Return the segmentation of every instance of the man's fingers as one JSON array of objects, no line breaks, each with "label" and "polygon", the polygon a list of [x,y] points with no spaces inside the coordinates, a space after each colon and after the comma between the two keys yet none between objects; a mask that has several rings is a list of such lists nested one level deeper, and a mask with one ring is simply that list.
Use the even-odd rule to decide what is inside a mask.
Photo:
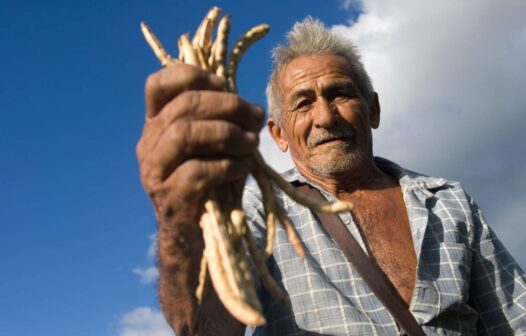
[{"label": "man's fingers", "polygon": [[155,118],[154,123],[159,123],[158,128],[165,129],[176,120],[182,119],[197,120],[225,120],[233,123],[248,131],[258,132],[262,129],[265,114],[263,108],[257,105],[251,104],[244,100],[238,95],[233,93],[210,91],[185,91],[179,95],[165,106],[162,112]]},{"label": "man's fingers", "polygon": [[170,215],[179,204],[199,203],[203,202],[207,195],[207,191],[216,186],[246,178],[251,170],[252,160],[250,157],[239,158],[200,160],[189,160],[178,166],[176,170],[163,182],[158,184],[152,192],[163,196],[158,199],[161,203],[156,205],[162,211],[161,215]]},{"label": "man's fingers", "polygon": [[156,145],[154,150],[149,151],[143,162],[143,169],[148,169],[152,170],[149,175],[153,178],[163,180],[182,162],[192,158],[227,156],[248,156],[257,148],[258,142],[258,138],[257,134],[253,132],[243,131],[239,126],[225,121],[218,120],[216,121],[192,121],[180,122],[172,124],[163,134]]},{"label": "man's fingers", "polygon": [[146,119],[151,118],[157,115],[162,108],[177,95],[186,90],[215,90],[220,91],[224,89],[224,80],[217,76],[209,72],[200,69],[196,67],[181,63],[176,63],[175,65],[162,69],[148,77],[145,85],[146,107]]},{"label": "man's fingers", "polygon": [[170,185],[177,183],[183,188],[195,190],[200,193],[222,184],[235,181],[246,178],[250,172],[253,161],[251,157],[243,157],[241,158],[229,158],[201,160],[189,160],[179,166],[173,174],[166,180],[166,184]]}]

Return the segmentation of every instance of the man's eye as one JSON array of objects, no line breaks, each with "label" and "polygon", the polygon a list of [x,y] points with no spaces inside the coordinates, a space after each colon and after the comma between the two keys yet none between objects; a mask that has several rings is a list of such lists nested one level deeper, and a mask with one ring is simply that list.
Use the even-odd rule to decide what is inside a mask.
[{"label": "man's eye", "polygon": [[337,102],[343,102],[348,101],[348,100],[353,98],[349,93],[343,92],[339,92],[341,93],[336,94],[333,100]]},{"label": "man's eye", "polygon": [[311,102],[308,100],[302,100],[304,101],[300,101],[295,107],[294,110],[300,111],[304,111],[308,109],[311,105]]}]

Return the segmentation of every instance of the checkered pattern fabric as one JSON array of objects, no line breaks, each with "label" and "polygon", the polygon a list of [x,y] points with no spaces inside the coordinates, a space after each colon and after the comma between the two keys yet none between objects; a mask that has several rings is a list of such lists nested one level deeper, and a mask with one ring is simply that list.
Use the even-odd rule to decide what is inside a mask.
[{"label": "checkered pattern fabric", "polygon": [[[459,183],[425,176],[406,170],[385,159],[375,158],[379,168],[399,180],[408,213],[414,246],[418,259],[416,279],[410,310],[428,335],[513,335],[526,334],[526,280],[523,272],[487,224],[479,208],[461,187]],[[258,286],[268,324],[255,330],[254,335],[401,335],[393,319],[321,225],[311,211],[297,204],[279,190],[276,190],[277,197],[293,222],[305,248],[306,256],[303,260],[297,256],[287,238],[285,231],[278,225],[277,240],[268,266],[278,283],[288,294],[288,301],[285,305],[274,302],[262,286]],[[243,201],[251,229],[262,248],[265,240],[264,216],[260,192],[254,183],[246,188]],[[349,213],[339,215],[367,254],[362,236]],[[283,174],[287,180],[311,184],[295,168]],[[328,200],[335,200],[333,196],[313,185],[321,191]]]}]

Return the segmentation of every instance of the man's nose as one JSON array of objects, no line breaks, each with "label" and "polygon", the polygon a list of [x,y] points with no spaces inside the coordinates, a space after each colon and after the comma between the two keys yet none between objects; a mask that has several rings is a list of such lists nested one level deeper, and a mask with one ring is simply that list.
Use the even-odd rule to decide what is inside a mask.
[{"label": "man's nose", "polygon": [[315,107],[313,121],[315,127],[324,128],[328,128],[333,126],[337,121],[339,117],[339,113],[336,107],[328,101],[324,99],[320,99],[316,104],[316,109]]}]

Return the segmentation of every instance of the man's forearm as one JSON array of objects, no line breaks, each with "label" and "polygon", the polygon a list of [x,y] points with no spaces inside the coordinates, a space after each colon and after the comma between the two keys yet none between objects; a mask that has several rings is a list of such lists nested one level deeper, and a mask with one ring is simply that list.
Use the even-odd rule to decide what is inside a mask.
[{"label": "man's forearm", "polygon": [[193,323],[197,307],[197,301],[193,292],[196,280],[196,271],[202,249],[202,241],[198,240],[190,244],[186,243],[187,238],[183,233],[167,232],[161,227],[158,240],[159,258],[159,268],[160,274],[158,291],[160,304],[166,319],[177,335],[190,335],[195,334],[193,331]]}]

